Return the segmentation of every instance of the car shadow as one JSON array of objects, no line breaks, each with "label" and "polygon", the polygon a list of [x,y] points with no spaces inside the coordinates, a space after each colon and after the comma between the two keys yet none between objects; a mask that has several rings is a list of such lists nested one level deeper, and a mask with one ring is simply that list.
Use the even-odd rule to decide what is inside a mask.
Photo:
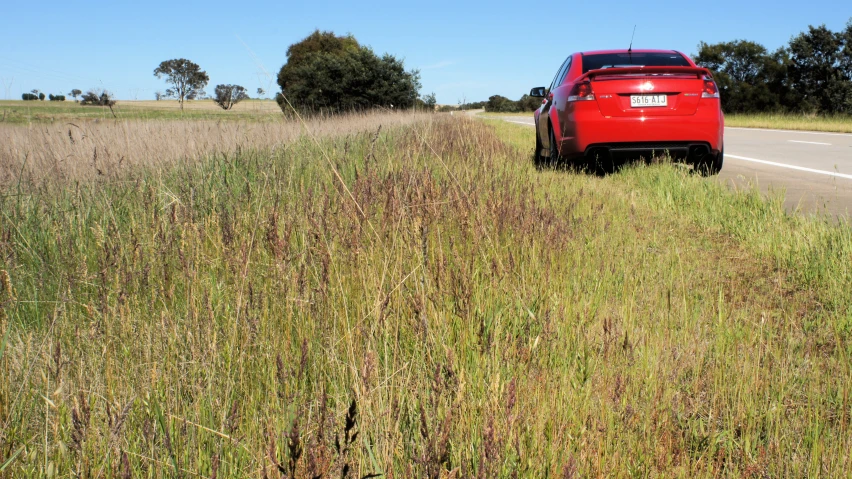
[{"label": "car shadow", "polygon": [[542,171],[552,171],[569,172],[599,177],[605,177],[618,173],[624,169],[639,165],[646,166],[657,164],[673,164],[687,169],[693,174],[699,175],[701,173],[687,162],[679,161],[666,156],[659,156],[650,158],[640,157],[615,160],[608,158],[606,160],[583,158],[576,160],[559,160],[558,162],[539,166],[538,169]]}]

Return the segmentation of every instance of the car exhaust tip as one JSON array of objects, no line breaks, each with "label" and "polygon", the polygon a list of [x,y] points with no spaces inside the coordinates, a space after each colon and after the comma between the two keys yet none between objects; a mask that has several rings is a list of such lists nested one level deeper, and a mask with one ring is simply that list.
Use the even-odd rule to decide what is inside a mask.
[{"label": "car exhaust tip", "polygon": [[692,158],[704,160],[710,154],[709,149],[706,145],[691,145],[689,151],[689,156]]}]

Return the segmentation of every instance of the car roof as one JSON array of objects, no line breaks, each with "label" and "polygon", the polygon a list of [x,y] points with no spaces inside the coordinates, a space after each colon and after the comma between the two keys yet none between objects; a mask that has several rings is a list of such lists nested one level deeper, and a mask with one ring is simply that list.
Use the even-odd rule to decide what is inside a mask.
[{"label": "car roof", "polygon": [[[608,54],[628,53],[628,49],[614,49],[610,50],[600,50],[592,51],[580,52],[581,55]],[[633,49],[629,52],[634,53],[680,53],[674,50],[648,49]]]}]

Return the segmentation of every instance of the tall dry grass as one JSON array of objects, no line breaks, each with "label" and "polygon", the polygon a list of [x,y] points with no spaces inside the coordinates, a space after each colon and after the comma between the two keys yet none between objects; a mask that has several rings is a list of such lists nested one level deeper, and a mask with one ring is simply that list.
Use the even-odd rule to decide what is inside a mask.
[{"label": "tall dry grass", "polygon": [[58,183],[56,188],[21,186],[22,193],[0,198],[0,477],[215,477],[360,478],[377,473],[389,478],[598,477],[839,477],[852,469],[852,307],[851,234],[844,226],[787,216],[780,202],[751,191],[731,193],[719,184],[664,163],[630,168],[605,177],[532,168],[533,131],[522,126],[434,116],[403,127],[293,143],[274,151],[253,149],[142,171],[132,182]]},{"label": "tall dry grass", "polygon": [[197,161],[215,154],[231,153],[247,149],[266,150],[284,147],[309,132],[316,137],[346,134],[367,130],[375,131],[380,125],[387,127],[411,123],[427,116],[423,113],[385,112],[309,118],[304,121],[283,118],[272,122],[196,120],[182,121],[144,120],[85,122],[19,125],[0,124],[0,186],[15,184],[20,181],[37,184],[49,180],[117,179],[140,167],[158,168],[177,162]]}]

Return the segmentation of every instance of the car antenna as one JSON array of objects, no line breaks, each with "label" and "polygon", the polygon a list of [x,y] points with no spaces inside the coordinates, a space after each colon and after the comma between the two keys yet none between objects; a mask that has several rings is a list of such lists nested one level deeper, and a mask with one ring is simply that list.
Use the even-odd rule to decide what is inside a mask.
[{"label": "car antenna", "polygon": [[628,50],[628,54],[632,54],[632,46],[633,40],[635,36],[636,24],[634,26],[633,32]]}]

